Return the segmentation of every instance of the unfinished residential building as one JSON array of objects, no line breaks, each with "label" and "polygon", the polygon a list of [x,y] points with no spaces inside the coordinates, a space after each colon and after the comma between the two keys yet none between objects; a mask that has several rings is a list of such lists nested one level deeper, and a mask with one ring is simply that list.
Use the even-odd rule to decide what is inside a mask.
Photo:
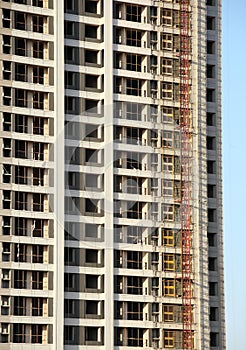
[{"label": "unfinished residential building", "polygon": [[2,0],[0,4],[1,22],[0,78],[1,82],[0,125],[1,159],[0,216],[1,223],[0,284],[0,346],[2,350],[37,349],[56,350],[120,350],[133,349],[225,350],[221,160],[221,0],[23,0]]}]

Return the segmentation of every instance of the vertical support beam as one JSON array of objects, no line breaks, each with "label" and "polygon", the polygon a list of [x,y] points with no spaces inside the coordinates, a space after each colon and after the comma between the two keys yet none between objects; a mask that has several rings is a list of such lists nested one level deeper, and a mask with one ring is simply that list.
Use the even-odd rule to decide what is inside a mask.
[{"label": "vertical support beam", "polygon": [[104,204],[105,216],[105,296],[106,294],[105,303],[105,349],[114,349],[114,253],[113,249],[114,241],[113,230],[114,226],[113,219],[114,221],[113,212],[114,208],[113,197],[113,157],[114,153],[113,146],[113,1],[109,0],[104,2],[104,16],[105,20],[104,25],[104,43],[105,47],[104,54],[104,114],[105,146],[104,150],[105,182],[105,200]]},{"label": "vertical support beam", "polygon": [[63,349],[64,345],[63,346],[64,339],[63,335],[64,325],[64,244],[64,162],[64,5],[63,0],[56,0],[54,4],[54,10],[55,16],[54,21],[55,25],[54,48],[55,71],[54,86],[54,131],[54,162],[55,166],[54,171],[54,252],[54,262],[55,266],[54,273],[54,330],[53,335],[54,349]]}]

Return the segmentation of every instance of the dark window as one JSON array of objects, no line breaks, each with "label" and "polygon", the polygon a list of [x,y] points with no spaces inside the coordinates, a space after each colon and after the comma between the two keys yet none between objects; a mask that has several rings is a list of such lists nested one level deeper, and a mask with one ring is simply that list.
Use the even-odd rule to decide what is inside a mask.
[{"label": "dark window", "polygon": [[208,211],[208,221],[211,222],[216,222],[216,209],[209,208]]},{"label": "dark window", "polygon": [[44,47],[44,43],[39,41],[35,41],[33,44],[33,57],[36,58],[43,59],[44,55],[43,56]]},{"label": "dark window", "polygon": [[212,65],[208,64],[207,67],[207,78],[215,78],[215,65]]},{"label": "dark window", "polygon": [[214,161],[209,161],[211,160],[207,161],[207,170],[208,174],[215,174],[216,172],[216,162]]},{"label": "dark window", "polygon": [[33,16],[33,32],[43,33],[43,28],[44,24],[43,17],[41,16]]},{"label": "dark window", "polygon": [[137,22],[141,22],[141,12],[142,8],[140,6],[134,5],[127,5],[126,8],[126,20],[129,21]]},{"label": "dark window", "polygon": [[26,40],[21,38],[15,38],[15,53],[16,55],[25,56],[26,54]]},{"label": "dark window", "polygon": [[26,90],[16,89],[15,90],[15,106],[18,107],[27,107],[27,92]]},{"label": "dark window", "polygon": [[208,266],[209,271],[216,271],[217,269],[217,258],[211,257],[209,257]]},{"label": "dark window", "polygon": [[44,93],[42,92],[34,92],[33,95],[33,108],[36,109],[44,109]]},{"label": "dark window", "polygon": [[142,35],[141,31],[140,31],[133,29],[128,29],[126,35],[126,44],[130,46],[134,46],[141,47],[141,39]]},{"label": "dark window", "polygon": [[141,72],[141,56],[139,55],[127,54],[127,70],[136,71]]},{"label": "dark window", "polygon": [[27,133],[28,131],[27,120],[28,120],[27,116],[23,115],[21,115],[17,114],[16,116],[15,114],[15,132],[22,133]]},{"label": "dark window", "polygon": [[20,81],[26,82],[27,80],[27,66],[24,64],[16,63],[15,66],[15,80]]},{"label": "dark window", "polygon": [[215,17],[207,16],[207,30],[214,30],[215,28]]},{"label": "dark window", "polygon": [[15,29],[21,30],[25,30],[26,28],[26,15],[23,13],[19,12],[15,12]]},{"label": "dark window", "polygon": [[26,337],[26,326],[25,324],[15,323],[13,325],[13,342],[16,343],[25,343]]},{"label": "dark window", "polygon": [[215,52],[215,42],[213,41],[207,41],[207,53],[210,54],[214,54]]},{"label": "dark window", "polygon": [[215,102],[215,89],[213,89],[207,88],[207,94],[206,98],[207,96],[207,101],[210,102]]},{"label": "dark window", "polygon": [[207,126],[212,126],[216,125],[216,114],[214,113],[207,112]]},{"label": "dark window", "polygon": [[209,282],[209,294],[210,296],[214,296],[218,295],[218,283],[216,282]]},{"label": "dark window", "polygon": [[216,245],[216,233],[214,233],[208,232],[207,235],[208,239],[208,243],[210,247],[215,247]]},{"label": "dark window", "polygon": [[44,69],[41,67],[34,67],[33,70],[33,83],[42,84],[44,84]]},{"label": "dark window", "polygon": [[214,332],[211,332],[210,335],[210,346],[213,347],[218,347],[219,345],[219,334]]},{"label": "dark window", "polygon": [[85,38],[97,39],[97,36],[98,26],[89,25],[85,25]]},{"label": "dark window", "polygon": [[213,137],[208,136],[207,139],[207,149],[210,150],[215,150],[216,148],[216,139],[217,138]]}]

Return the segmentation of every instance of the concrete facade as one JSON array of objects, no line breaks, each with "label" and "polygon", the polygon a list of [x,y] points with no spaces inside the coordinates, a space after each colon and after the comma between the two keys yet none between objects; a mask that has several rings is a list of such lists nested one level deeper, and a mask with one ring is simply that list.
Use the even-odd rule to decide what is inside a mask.
[{"label": "concrete facade", "polygon": [[[0,218],[2,222],[0,234],[1,303],[0,332],[1,349],[72,349],[91,350],[160,349],[183,349],[182,280],[182,210],[183,179],[182,174],[182,126],[180,115],[181,84],[183,71],[180,67],[180,0],[159,1],[147,0],[2,0],[0,4],[2,44],[0,54],[1,75],[0,136],[1,149],[0,160]],[[225,350],[225,340],[223,253],[221,135],[221,0],[190,0],[190,66],[189,107],[191,120],[190,155],[190,197],[192,242],[191,259],[193,349]]]}]

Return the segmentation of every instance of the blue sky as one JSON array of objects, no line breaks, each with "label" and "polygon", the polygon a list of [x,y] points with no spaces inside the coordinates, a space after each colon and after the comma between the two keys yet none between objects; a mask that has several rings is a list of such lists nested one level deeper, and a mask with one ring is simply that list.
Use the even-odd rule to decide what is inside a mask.
[{"label": "blue sky", "polygon": [[246,4],[245,0],[224,0],[223,3],[223,151],[224,156],[223,160],[224,176],[224,217],[225,239],[225,261],[226,295],[227,335],[227,350],[246,350],[246,344],[245,338],[246,328],[246,273],[245,269],[246,265],[246,213],[245,209],[246,193],[246,166],[245,162],[246,158],[246,137],[244,128],[246,117],[246,49],[245,45],[246,27]]}]

